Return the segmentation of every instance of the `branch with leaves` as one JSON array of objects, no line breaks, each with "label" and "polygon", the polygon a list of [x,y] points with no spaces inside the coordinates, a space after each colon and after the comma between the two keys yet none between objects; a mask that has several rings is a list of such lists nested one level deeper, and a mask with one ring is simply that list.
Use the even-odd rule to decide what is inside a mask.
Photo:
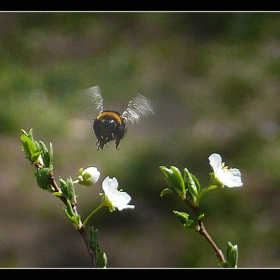
[{"label": "branch with leaves", "polygon": [[[29,163],[36,167],[36,171],[34,173],[38,186],[43,190],[51,193],[62,201],[64,205],[63,210],[69,219],[81,236],[87,249],[94,267],[105,268],[107,265],[107,256],[100,248],[98,241],[98,230],[92,226],[87,227],[88,222],[93,215],[103,207],[108,207],[110,212],[117,210],[121,211],[124,209],[134,209],[135,205],[130,205],[131,198],[129,194],[118,189],[118,182],[115,177],[111,178],[108,176],[103,180],[102,185],[103,193],[99,194],[101,198],[101,204],[94,208],[87,217],[83,220],[79,214],[77,207],[78,203],[74,185],[79,184],[89,187],[95,184],[99,179],[100,173],[96,167],[80,168],[76,179],[74,181],[70,175],[66,180],[59,177],[57,183],[54,177],[53,154],[53,148],[50,142],[49,150],[42,141],[37,142],[33,137],[32,129],[28,132],[22,129],[21,139],[22,143],[22,148]],[[168,187],[161,191],[161,196],[172,193],[178,195],[188,208],[190,213],[172,210],[176,217],[184,227],[193,229],[204,237],[214,250],[216,255],[219,260],[219,265],[226,268],[236,268],[238,260],[238,250],[237,246],[228,241],[227,248],[226,257],[213,240],[207,231],[203,222],[204,214],[200,210],[199,206],[202,198],[206,193],[219,187],[239,187],[243,185],[239,169],[233,168],[229,168],[225,166],[219,154],[212,154],[208,159],[213,170],[210,174],[211,183],[206,187],[202,189],[199,180],[185,167],[182,174],[178,168],[174,166],[168,168],[160,165],[160,169],[163,173]]]},{"label": "branch with leaves", "polygon": [[199,205],[202,198],[208,191],[213,190],[217,188],[226,186],[231,188],[234,187],[240,187],[243,185],[239,169],[233,168],[229,168],[222,163],[221,155],[215,153],[209,156],[210,164],[214,171],[210,173],[211,182],[209,186],[202,189],[198,180],[187,168],[183,169],[183,176],[177,167],[173,166],[169,168],[160,165],[160,168],[164,175],[168,187],[161,191],[161,196],[172,193],[178,195],[182,201],[186,204],[193,214],[173,210],[176,217],[184,227],[193,229],[197,232],[204,236],[214,250],[219,260],[219,265],[226,268],[236,268],[238,260],[238,249],[237,245],[234,245],[228,240],[226,258],[223,253],[218,247],[207,231],[202,221],[204,214],[200,210]]},{"label": "branch with leaves", "polygon": [[109,211],[112,212],[116,210],[122,211],[124,209],[132,209],[136,206],[127,204],[131,201],[130,195],[118,189],[118,182],[115,177],[111,178],[108,176],[102,181],[102,188],[105,193],[100,193],[101,199],[101,204],[94,209],[83,221],[77,210],[77,198],[74,187],[77,184],[83,185],[89,187],[96,183],[100,177],[100,173],[96,167],[80,168],[78,174],[79,174],[74,181],[70,175],[66,180],[59,177],[59,184],[55,181],[53,172],[54,168],[53,163],[53,148],[51,142],[49,150],[42,141],[37,142],[33,137],[32,129],[28,132],[22,129],[21,139],[22,143],[22,148],[29,163],[35,166],[36,170],[34,173],[38,186],[43,190],[51,193],[60,199],[64,203],[63,210],[81,236],[87,249],[94,267],[103,268],[107,266],[107,256],[100,248],[98,242],[98,230],[93,227],[87,227],[87,223],[92,216],[103,207],[108,207]]}]

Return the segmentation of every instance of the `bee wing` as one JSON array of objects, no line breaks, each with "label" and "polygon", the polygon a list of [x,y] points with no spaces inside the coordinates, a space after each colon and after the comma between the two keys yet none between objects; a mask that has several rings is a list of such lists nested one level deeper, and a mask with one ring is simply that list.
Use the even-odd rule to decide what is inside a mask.
[{"label": "bee wing", "polygon": [[101,94],[101,90],[99,86],[97,85],[98,86],[93,86],[89,88],[79,91],[78,93],[81,99],[80,98],[80,103],[83,104],[82,106],[87,109],[94,107],[100,114],[103,110],[103,99]]},{"label": "bee wing", "polygon": [[136,123],[140,121],[142,117],[143,117],[154,114],[153,106],[151,101],[147,98],[141,94],[137,94],[137,96],[129,102],[127,107],[122,114],[122,117],[127,121],[131,121],[132,123]]}]

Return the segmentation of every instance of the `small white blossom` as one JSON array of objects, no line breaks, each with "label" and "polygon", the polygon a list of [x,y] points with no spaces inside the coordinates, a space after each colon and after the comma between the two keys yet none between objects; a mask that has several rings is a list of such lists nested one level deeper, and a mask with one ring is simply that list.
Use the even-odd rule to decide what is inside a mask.
[{"label": "small white blossom", "polygon": [[214,153],[209,156],[210,165],[212,166],[214,173],[215,177],[221,184],[231,188],[234,187],[239,187],[243,185],[241,178],[241,172],[236,168],[229,168],[222,163],[222,160],[220,155],[216,153]]},{"label": "small white blossom", "polygon": [[89,167],[85,169],[84,169],[81,174],[78,178],[80,184],[84,185],[89,186],[96,183],[98,180],[100,176],[100,173],[96,167]]},{"label": "small white blossom", "polygon": [[110,179],[108,175],[103,181],[102,184],[102,188],[104,191],[105,195],[105,199],[109,207],[110,211],[113,211],[115,207],[116,208],[120,211],[124,209],[134,209],[135,205],[128,205],[128,204],[131,200],[131,199],[130,195],[125,192],[120,191],[116,188],[118,188],[118,182],[116,178],[115,177],[111,178]]}]

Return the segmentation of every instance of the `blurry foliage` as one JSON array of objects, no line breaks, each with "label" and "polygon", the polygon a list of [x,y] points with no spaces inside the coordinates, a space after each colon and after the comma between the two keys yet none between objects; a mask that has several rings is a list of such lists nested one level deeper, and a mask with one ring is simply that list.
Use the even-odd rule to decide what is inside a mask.
[{"label": "blurry foliage", "polygon": [[[97,165],[103,177],[108,175],[117,177],[120,184],[131,194],[135,212],[111,217],[114,226],[107,224],[100,216],[102,245],[107,254],[109,267],[143,266],[202,267],[218,267],[210,248],[196,236],[184,231],[173,219],[172,209],[180,207],[175,200],[159,198],[164,181],[158,169],[158,165],[186,167],[199,178],[201,183],[207,184],[209,167],[208,156],[213,152],[220,153],[230,165],[238,167],[243,175],[244,187],[232,193],[216,192],[203,206],[210,214],[205,222],[220,247],[226,247],[227,237],[239,246],[239,267],[272,267],[280,264],[279,227],[275,214],[279,213],[279,145],[279,113],[280,17],[280,13],[208,13],[186,12],[130,13],[46,12],[8,13],[2,12],[0,16],[0,123],[1,140],[2,176],[5,187],[0,194],[6,202],[4,215],[12,215],[16,222],[0,235],[6,245],[0,249],[2,266],[91,266],[80,257],[87,259],[87,252],[80,251],[70,260],[63,251],[63,245],[56,254],[56,236],[46,242],[50,249],[45,253],[56,256],[38,260],[43,251],[36,252],[41,232],[32,237],[38,243],[29,247],[34,251],[22,253],[26,248],[7,236],[24,222],[15,216],[12,206],[26,212],[26,220],[33,211],[40,213],[47,211],[40,203],[52,204],[53,197],[47,198],[36,189],[30,169],[22,158],[19,137],[21,128],[28,130],[32,127],[40,139],[47,143],[51,141],[56,148],[54,166],[62,173],[55,176],[67,177],[86,165]],[[93,108],[86,110],[73,101],[77,91],[95,85],[101,85],[106,108],[122,110],[137,91],[153,100],[156,108],[155,116],[136,126],[131,126],[118,151],[111,144],[103,151],[96,152],[96,141],[92,129],[92,119],[97,115]],[[122,258],[114,254],[119,238],[130,234],[128,247]],[[73,229],[66,223],[55,231],[65,231],[66,236]],[[70,238],[77,248],[83,247],[75,235]],[[58,203],[51,209],[51,213],[61,211]],[[43,214],[36,218],[38,224],[45,222]],[[9,193],[18,190],[19,194],[11,198]],[[14,166],[18,167],[16,179],[12,171]],[[52,220],[48,218],[48,226],[53,229]],[[91,199],[85,196],[84,203],[91,203]],[[31,242],[28,237],[30,228],[23,235]],[[13,139],[11,146],[7,146],[7,140]],[[36,229],[36,221],[28,220],[28,224],[33,223]],[[37,202],[32,201],[37,194]],[[80,197],[84,194],[81,188]]]}]

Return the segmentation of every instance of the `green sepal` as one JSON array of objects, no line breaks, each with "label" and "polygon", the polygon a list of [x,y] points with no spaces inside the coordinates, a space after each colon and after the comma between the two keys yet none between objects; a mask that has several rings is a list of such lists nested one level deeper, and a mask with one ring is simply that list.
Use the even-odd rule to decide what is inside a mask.
[{"label": "green sepal", "polygon": [[87,180],[83,181],[79,181],[78,183],[81,185],[88,187],[92,186],[92,182],[88,180],[86,181]]},{"label": "green sepal", "polygon": [[184,212],[181,212],[173,210],[173,212],[178,220],[179,220],[182,225],[187,228],[191,228],[195,229],[196,224],[197,224],[194,220],[189,218],[190,216],[190,215]]},{"label": "green sepal", "polygon": [[82,178],[80,181],[80,178],[78,178],[78,183],[81,185],[85,185],[83,186],[89,187],[93,185],[92,181],[88,179],[92,178],[91,177],[91,174],[87,173],[81,174],[84,172],[84,168],[80,168],[78,174],[79,172],[79,177],[83,177]]},{"label": "green sepal", "polygon": [[160,166],[160,168],[162,171],[164,173],[166,182],[168,185],[170,187],[179,195],[182,200],[183,200],[186,198],[185,193],[185,184],[180,171],[177,167],[173,166],[169,167],[171,168],[169,169],[164,166]]},{"label": "green sepal", "polygon": [[217,185],[217,187],[224,187],[224,185],[216,176],[215,172],[210,172],[209,174],[211,182],[213,182],[210,184],[215,185]]},{"label": "green sepal", "polygon": [[166,188],[161,191],[160,196],[162,196],[166,194],[174,193],[174,191],[170,188]]},{"label": "green sepal", "polygon": [[84,173],[83,175],[83,179],[84,177],[85,181],[89,181],[88,180],[91,176],[92,175],[88,173]]},{"label": "green sepal", "polygon": [[115,208],[113,204],[112,203],[104,193],[100,193],[102,204],[106,207],[108,207],[109,211],[110,212],[116,211],[115,210]]},{"label": "green sepal", "polygon": [[[83,176],[82,173],[80,173],[80,177],[81,175],[83,179],[83,180],[80,181],[80,179],[78,183],[81,185],[83,185],[89,187],[93,185],[93,184],[89,179],[91,176],[92,175],[88,173],[84,173]],[[80,172],[82,172],[80,171],[84,169],[80,168],[79,172]]]},{"label": "green sepal", "polygon": [[41,189],[46,190],[51,192],[52,190],[50,183],[50,181],[48,175],[52,172],[52,168],[40,168],[42,169],[38,169],[37,172],[34,172],[36,179],[38,185]]},{"label": "green sepal", "polygon": [[106,268],[107,264],[107,257],[105,253],[99,248],[98,239],[98,230],[93,228],[93,226],[91,226],[90,228],[89,226],[90,239],[90,243],[91,247],[95,253],[96,255],[96,267],[101,268]]}]

